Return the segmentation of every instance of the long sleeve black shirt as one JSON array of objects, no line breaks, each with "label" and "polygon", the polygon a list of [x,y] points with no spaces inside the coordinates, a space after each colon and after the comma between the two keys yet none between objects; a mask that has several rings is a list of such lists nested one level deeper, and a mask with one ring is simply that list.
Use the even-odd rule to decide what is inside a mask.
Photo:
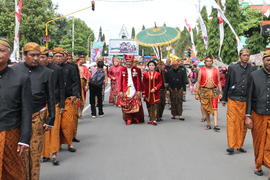
[{"label": "long sleeve black shirt", "polygon": [[32,109],[33,109],[31,89],[31,83],[30,78],[23,73],[14,69],[10,67],[8,67],[0,72],[0,131],[6,131],[17,128],[20,128],[20,135],[19,142],[26,144],[29,144],[31,136],[32,131]]},{"label": "long sleeve black shirt", "polygon": [[81,88],[82,90],[80,76],[80,71],[78,65],[75,63],[67,63],[72,66],[74,70],[76,75],[76,79],[77,83],[74,85],[78,87],[76,88],[79,88],[79,97],[77,96],[79,98],[81,98],[82,94],[80,93],[82,93]]},{"label": "long sleeve black shirt", "polygon": [[45,122],[45,124],[52,126],[54,125],[55,113],[55,101],[54,86],[53,75],[53,71],[46,67],[40,65],[35,67],[31,67],[29,66],[25,63],[22,63],[15,65],[14,68],[29,76],[31,81],[32,98],[33,102],[33,113],[39,112],[41,110],[47,105],[48,109],[48,117]]},{"label": "long sleeve black shirt", "polygon": [[186,91],[186,73],[182,70],[180,68],[176,69],[176,70],[172,68],[167,74],[167,81],[169,89],[184,89],[182,90]]},{"label": "long sleeve black shirt", "polygon": [[248,79],[250,75],[255,69],[249,64],[245,67],[242,66],[239,61],[239,63],[235,64],[229,66],[227,75],[226,80],[226,84],[224,89],[222,101],[228,101],[228,98],[239,101],[246,101],[247,97],[247,93],[248,83],[249,79]]},{"label": "long sleeve black shirt", "polygon": [[251,115],[252,111],[254,111],[259,114],[264,115],[270,115],[270,75],[265,69],[261,69],[255,71],[251,73],[251,75],[249,79],[248,86],[247,105],[246,114]]},{"label": "long sleeve black shirt", "polygon": [[76,73],[76,72],[73,66],[69,64],[65,63],[61,64],[61,66],[63,69],[64,78],[65,92],[65,98],[72,97],[70,96],[75,96],[79,98],[80,97],[80,93],[79,84],[77,80]]},{"label": "long sleeve black shirt", "polygon": [[64,108],[65,104],[65,94],[64,77],[63,70],[60,66],[49,63],[47,67],[48,68],[52,70],[53,70],[53,75],[54,85],[55,91],[54,89],[55,95],[55,101],[57,105],[58,103],[60,108]]}]

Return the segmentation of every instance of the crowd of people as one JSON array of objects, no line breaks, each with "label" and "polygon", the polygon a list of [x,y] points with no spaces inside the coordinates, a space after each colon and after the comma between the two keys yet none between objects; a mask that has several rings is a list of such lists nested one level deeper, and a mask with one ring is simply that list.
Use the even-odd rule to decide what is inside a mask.
[{"label": "crowd of people", "polygon": [[[270,131],[269,127],[270,111],[270,51],[266,51],[262,60],[264,67],[257,69],[249,63],[250,51],[246,49],[240,50],[239,61],[227,67],[213,67],[213,58],[209,56],[204,59],[204,66],[199,68],[194,64],[188,72],[181,59],[163,61],[155,59],[148,61],[144,67],[137,66],[132,55],[125,55],[123,61],[116,57],[113,58],[112,66],[107,67],[102,58],[98,59],[94,66],[90,67],[85,66],[85,58],[82,54],[73,63],[73,57],[61,48],[55,48],[50,51],[46,48],[32,42],[25,44],[23,50],[24,62],[10,65],[9,59],[12,49],[10,42],[4,38],[0,38],[0,163],[0,179],[38,180],[40,175],[40,162],[51,162],[55,166],[60,165],[59,156],[62,145],[66,145],[69,152],[77,152],[73,142],[81,142],[77,137],[78,119],[82,116],[86,100],[86,94],[89,90],[89,100],[91,108],[91,118],[104,117],[103,104],[106,84],[110,81],[111,90],[108,101],[117,108],[121,108],[124,122],[128,126],[134,124],[145,123],[143,104],[144,100],[148,113],[147,124],[155,126],[160,125],[164,119],[163,114],[166,104],[170,104],[171,119],[185,121],[183,114],[183,105],[188,87],[191,93],[201,104],[202,122],[206,122],[205,130],[213,129],[217,132],[221,131],[218,121],[218,106],[221,102],[227,109],[227,126],[228,154],[232,155],[237,151],[245,154],[246,150],[243,147],[245,137],[248,129],[252,129],[256,168],[255,175],[263,176],[262,166],[270,167]],[[211,115],[213,115],[214,127],[211,122]]]}]

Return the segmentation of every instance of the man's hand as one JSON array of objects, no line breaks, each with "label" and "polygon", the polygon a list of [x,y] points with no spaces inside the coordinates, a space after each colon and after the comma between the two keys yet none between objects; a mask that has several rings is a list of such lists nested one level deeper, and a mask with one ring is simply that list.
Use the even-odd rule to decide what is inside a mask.
[{"label": "man's hand", "polygon": [[196,94],[195,97],[196,100],[199,100],[200,99],[198,94]]},{"label": "man's hand", "polygon": [[246,116],[245,123],[245,124],[248,129],[252,129],[253,127],[253,122],[251,117],[250,116]]},{"label": "man's hand", "polygon": [[155,93],[155,91],[157,90],[153,89],[152,88],[151,93]]},{"label": "man's hand", "polygon": [[222,101],[222,105],[225,106],[226,106],[227,103],[224,101]]},{"label": "man's hand", "polygon": [[183,96],[185,96],[186,95],[186,91],[183,91]]},{"label": "man's hand", "polygon": [[222,99],[223,95],[221,94],[219,94],[219,99]]},{"label": "man's hand", "polygon": [[141,92],[140,91],[136,91],[136,95],[140,98],[142,97],[141,94]]},{"label": "man's hand", "polygon": [[123,97],[123,92],[120,92],[119,95],[121,97]]},{"label": "man's hand", "polygon": [[113,80],[116,80],[116,78],[114,77],[110,78]]},{"label": "man's hand", "polygon": [[48,131],[52,129],[52,127],[46,124],[43,125],[44,131]]},{"label": "man's hand", "polygon": [[29,147],[27,146],[18,144],[17,148],[17,152],[19,153],[20,157],[24,152],[29,151]]}]

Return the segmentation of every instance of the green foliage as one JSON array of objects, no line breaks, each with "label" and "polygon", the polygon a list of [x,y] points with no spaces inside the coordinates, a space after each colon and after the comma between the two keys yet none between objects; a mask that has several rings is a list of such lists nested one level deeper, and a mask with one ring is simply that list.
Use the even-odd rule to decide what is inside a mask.
[{"label": "green foliage", "polygon": [[217,18],[218,13],[216,9],[212,8],[212,10],[209,21],[208,28],[208,36],[209,42],[208,48],[206,52],[206,55],[209,56],[218,57],[219,47],[220,45],[219,40],[220,42],[219,31],[219,23],[218,16]]},{"label": "green foliage", "polygon": [[[43,38],[45,35],[45,23],[50,20],[62,16],[56,12],[57,7],[53,5],[52,0],[43,0],[39,1],[35,0],[24,0],[23,3],[22,15],[21,19],[20,32],[20,47],[22,47],[25,43],[30,42],[35,42],[44,45]],[[53,48],[57,46],[66,47],[70,52],[71,46],[71,36],[72,22],[65,18],[49,23],[49,36],[51,37],[51,41],[49,44],[49,48]],[[14,8],[14,0],[8,0],[4,1],[0,0],[0,36],[8,38],[12,43],[14,36],[15,17]],[[77,19],[75,29],[75,53],[78,54],[82,53],[86,53],[87,43],[87,39],[90,34],[94,32],[82,21]]]},{"label": "green foliage", "polygon": [[192,47],[191,41],[190,39],[190,35],[188,31],[185,26],[185,28],[181,33],[180,38],[175,44],[175,52],[178,57],[184,57],[185,54],[184,53],[186,49]]},{"label": "green foliage", "polygon": [[239,24],[240,34],[248,38],[246,42],[247,43],[246,48],[248,48],[251,52],[251,54],[255,54],[259,53],[264,50],[267,44],[267,37],[263,37],[260,33],[260,22],[262,22],[264,18],[263,14],[258,10],[253,8],[247,7],[243,9],[242,8],[241,19],[241,23]]},{"label": "green foliage", "polygon": [[[88,37],[90,42],[94,41],[94,36],[92,30],[86,25],[84,21],[75,18],[74,21],[74,27],[75,25],[74,34],[74,51],[76,55],[87,54],[88,42]],[[70,18],[67,22],[66,30],[67,34],[63,36],[59,44],[60,46],[61,47],[67,50],[69,51],[67,52],[72,52],[72,28],[73,20],[71,19]]]},{"label": "green foliage", "polygon": [[[236,39],[229,26],[225,23],[224,26],[225,34],[225,38],[221,55],[224,62],[228,64],[232,63],[233,62],[238,61],[238,56]],[[238,0],[227,0],[225,4],[226,8],[225,15],[230,22],[237,34],[239,34],[240,30],[239,24],[241,23],[241,18],[240,14],[241,14],[239,2]]]},{"label": "green foliage", "polygon": [[136,35],[135,30],[135,28],[133,26],[132,29],[131,39],[134,39]]}]

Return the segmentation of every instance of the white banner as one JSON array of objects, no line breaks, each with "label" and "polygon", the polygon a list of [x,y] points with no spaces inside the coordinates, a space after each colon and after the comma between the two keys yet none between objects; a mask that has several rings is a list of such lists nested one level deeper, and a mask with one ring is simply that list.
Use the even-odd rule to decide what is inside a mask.
[{"label": "white banner", "polygon": [[197,53],[196,48],[194,41],[193,31],[191,26],[192,25],[188,24],[187,19],[185,19],[186,26],[190,34],[191,38],[192,48],[196,58]]},{"label": "white banner", "polygon": [[206,51],[208,48],[208,38],[207,29],[205,24],[201,15],[201,13],[199,13],[199,20],[202,33],[203,37],[203,39],[205,46]]},{"label": "white banner", "polygon": [[221,51],[224,39],[224,22],[219,12],[218,13],[219,24],[220,36],[220,43],[219,54],[218,55],[220,58],[221,60]]},{"label": "white banner", "polygon": [[213,0],[212,0],[212,4],[213,8],[217,9],[217,10],[219,14],[222,18],[229,26],[234,35],[235,35],[237,44],[238,54],[242,48],[243,50],[243,46],[240,40],[240,39],[236,33],[234,29],[227,18],[226,17],[224,13],[218,4]]}]

